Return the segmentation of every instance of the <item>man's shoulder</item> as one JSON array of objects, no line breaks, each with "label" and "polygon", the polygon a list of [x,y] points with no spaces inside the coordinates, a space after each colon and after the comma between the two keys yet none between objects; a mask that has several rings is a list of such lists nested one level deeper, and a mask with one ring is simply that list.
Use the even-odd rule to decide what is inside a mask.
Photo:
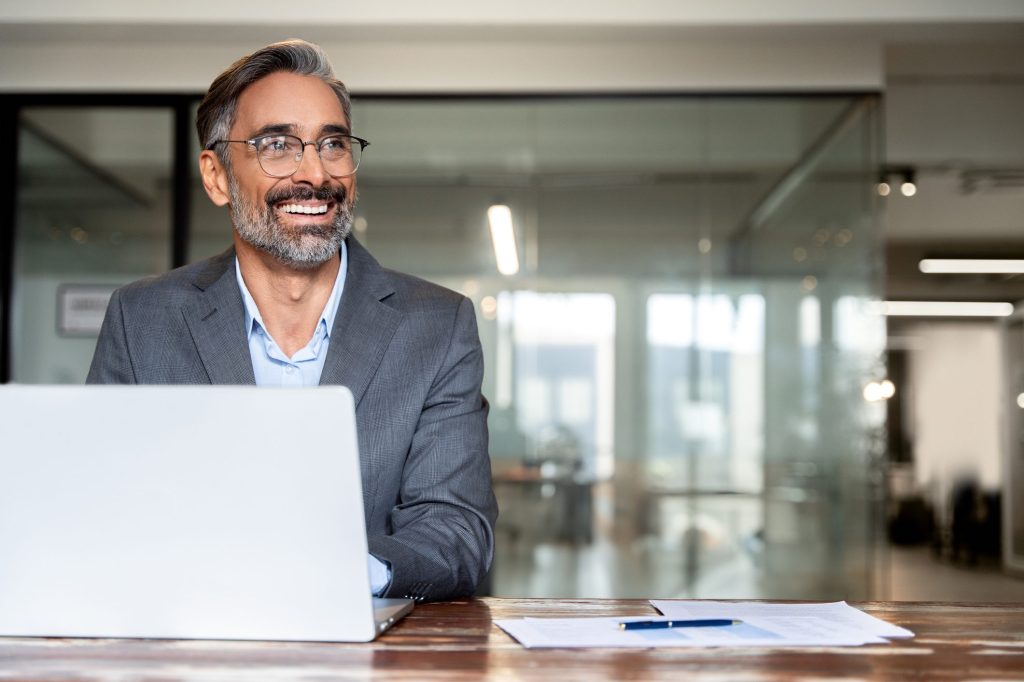
[{"label": "man's shoulder", "polygon": [[440,285],[410,274],[384,267],[356,240],[351,237],[347,240],[350,276],[355,276],[350,282],[384,301],[387,305],[404,312],[437,312],[457,309],[467,299],[463,295]]},{"label": "man's shoulder", "polygon": [[394,295],[389,302],[401,307],[407,312],[430,312],[458,308],[466,298],[463,294],[416,276],[390,269],[384,268],[383,270],[394,288]]}]

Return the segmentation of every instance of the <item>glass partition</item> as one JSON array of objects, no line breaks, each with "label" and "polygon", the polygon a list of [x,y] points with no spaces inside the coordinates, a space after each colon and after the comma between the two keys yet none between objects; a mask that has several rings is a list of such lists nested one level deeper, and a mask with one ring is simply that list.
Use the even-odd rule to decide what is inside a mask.
[{"label": "glass partition", "polygon": [[1004,470],[1003,501],[1003,562],[1007,570],[1016,575],[1024,575],[1024,419],[1021,414],[1024,409],[1024,302],[1017,301],[1014,315],[1001,323],[1005,353],[1004,373],[1006,385],[1004,398],[1006,420],[1004,437],[1007,449]]},{"label": "glass partition", "polygon": [[[873,98],[825,97],[357,101],[356,130],[373,142],[360,171],[357,235],[383,263],[459,289],[476,301],[487,366],[485,390],[491,401],[491,446],[501,514],[492,591],[507,596],[615,596],[867,598],[879,549],[877,479],[881,417],[862,397],[861,386],[882,373],[884,326],[870,305],[880,295],[880,241],[871,191],[878,158],[877,113]],[[486,210],[496,203],[511,209],[519,271],[506,277],[498,273]]]},{"label": "glass partition", "polygon": [[21,111],[18,134],[18,164],[11,363],[12,381],[27,383],[83,383],[86,376],[107,301],[115,286],[167,270],[171,263],[170,248],[173,111],[119,107],[32,107]]}]

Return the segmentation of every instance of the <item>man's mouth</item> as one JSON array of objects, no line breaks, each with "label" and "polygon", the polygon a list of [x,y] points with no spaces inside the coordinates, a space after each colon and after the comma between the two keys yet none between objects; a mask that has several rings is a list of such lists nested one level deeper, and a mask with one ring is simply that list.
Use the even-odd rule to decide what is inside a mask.
[{"label": "man's mouth", "polygon": [[269,192],[265,200],[274,210],[286,215],[317,217],[326,217],[346,199],[346,191],[344,187],[329,187],[325,186],[315,189],[309,187],[285,188]]},{"label": "man's mouth", "polygon": [[285,213],[291,214],[308,215],[319,215],[326,214],[333,204],[316,204],[310,205],[294,203],[286,203],[278,206],[278,209]]}]

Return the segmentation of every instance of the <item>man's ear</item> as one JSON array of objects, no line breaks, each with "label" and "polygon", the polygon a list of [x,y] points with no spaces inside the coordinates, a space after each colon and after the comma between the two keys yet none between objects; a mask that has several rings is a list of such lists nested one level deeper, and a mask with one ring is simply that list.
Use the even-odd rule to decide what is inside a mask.
[{"label": "man's ear", "polygon": [[199,157],[199,167],[204,189],[213,203],[217,206],[226,206],[230,202],[228,188],[229,184],[227,172],[218,156],[211,150],[203,150]]}]

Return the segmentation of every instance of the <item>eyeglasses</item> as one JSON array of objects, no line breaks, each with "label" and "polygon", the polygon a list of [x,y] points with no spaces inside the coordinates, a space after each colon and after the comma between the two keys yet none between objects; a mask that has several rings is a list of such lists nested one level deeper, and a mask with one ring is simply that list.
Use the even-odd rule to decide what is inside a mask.
[{"label": "eyeglasses", "polygon": [[208,151],[222,143],[240,143],[247,144],[255,150],[260,167],[269,176],[280,178],[289,177],[299,169],[306,145],[311,145],[315,147],[325,171],[333,177],[342,177],[354,174],[359,166],[362,150],[370,144],[367,140],[350,135],[336,134],[326,136],[316,141],[304,141],[294,135],[280,134],[262,136],[247,140],[217,140],[207,146]]}]

